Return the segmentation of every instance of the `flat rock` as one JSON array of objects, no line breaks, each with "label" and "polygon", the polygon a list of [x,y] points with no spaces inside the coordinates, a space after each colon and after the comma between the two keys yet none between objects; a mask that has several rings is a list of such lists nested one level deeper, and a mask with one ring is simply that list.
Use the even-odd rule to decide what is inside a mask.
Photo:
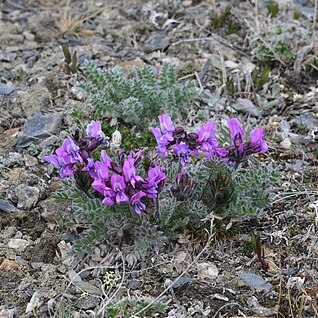
[{"label": "flat rock", "polygon": [[0,270],[10,271],[11,270],[17,270],[19,267],[19,263],[18,265],[15,261],[7,259],[4,259],[0,266]]},{"label": "flat rock", "polygon": [[163,32],[153,32],[147,40],[145,44],[145,51],[146,53],[150,53],[159,50],[163,50],[169,46],[170,45],[170,41],[166,38],[167,35]]},{"label": "flat rock", "polygon": [[258,117],[260,116],[260,112],[258,108],[249,100],[248,99],[238,98],[233,106],[234,109],[243,113],[252,115],[256,117]]},{"label": "flat rock", "polygon": [[35,206],[39,199],[40,190],[36,187],[27,186],[22,184],[17,187],[17,188],[15,192],[16,197],[18,198],[18,202],[17,207],[21,209],[29,209]]},{"label": "flat rock", "polygon": [[21,239],[10,239],[8,243],[8,247],[14,249],[22,250],[23,249],[29,244],[27,240]]},{"label": "flat rock", "polygon": [[15,89],[14,87],[6,84],[0,83],[0,95],[8,95],[12,93]]},{"label": "flat rock", "polygon": [[32,143],[38,140],[49,136],[53,134],[57,134],[60,128],[62,120],[62,113],[58,112],[53,113],[45,114],[38,112],[30,119],[25,123],[21,130],[22,134],[17,143],[17,146],[23,148],[28,147]]},{"label": "flat rock", "polygon": [[0,199],[0,210],[8,213],[15,213],[20,211],[15,207],[15,206],[11,204],[7,201],[2,199]]},{"label": "flat rock", "polygon": [[260,276],[255,274],[247,273],[241,273],[239,276],[247,285],[254,288],[258,291],[270,291],[273,287],[273,285],[265,280]]}]

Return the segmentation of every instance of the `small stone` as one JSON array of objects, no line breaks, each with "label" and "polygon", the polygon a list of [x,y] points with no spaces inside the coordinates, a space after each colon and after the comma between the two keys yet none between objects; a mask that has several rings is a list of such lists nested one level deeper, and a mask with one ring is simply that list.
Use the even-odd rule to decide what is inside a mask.
[{"label": "small stone", "polygon": [[179,290],[187,288],[193,281],[191,278],[182,276],[176,279],[172,282],[173,288]]},{"label": "small stone", "polygon": [[169,46],[170,45],[170,41],[166,38],[166,34],[163,32],[155,32],[157,31],[153,32],[147,40],[145,44],[145,49],[144,49],[146,53],[150,53],[159,50],[163,50]]},{"label": "small stone", "polygon": [[14,249],[21,250],[23,249],[29,244],[27,240],[21,239],[10,239],[8,243],[8,247]]},{"label": "small stone", "polygon": [[44,264],[43,262],[31,262],[30,264],[33,269],[40,270],[41,268]]},{"label": "small stone", "polygon": [[215,279],[218,277],[219,271],[217,267],[214,263],[210,262],[202,262],[197,264],[198,274],[198,279],[203,280],[211,279]]},{"label": "small stone", "polygon": [[13,318],[17,317],[17,312],[16,308],[11,308],[13,309],[1,309],[0,312],[0,318]]},{"label": "small stone", "polygon": [[38,188],[24,185],[23,184],[19,186],[18,186],[15,192],[16,195],[18,199],[17,207],[21,209],[29,209],[35,206],[39,199],[40,190]]},{"label": "small stone", "polygon": [[45,148],[49,146],[53,145],[60,139],[57,136],[53,135],[49,137],[42,141],[39,145],[41,148]]},{"label": "small stone", "polygon": [[255,117],[259,117],[261,115],[259,110],[250,100],[246,99],[238,98],[233,106],[234,109],[243,113],[249,114],[255,116]]},{"label": "small stone", "polygon": [[0,199],[0,210],[4,212],[11,213],[15,213],[20,211],[13,205],[6,201],[2,199]]},{"label": "small stone", "polygon": [[142,281],[134,279],[130,280],[129,279],[127,286],[130,289],[135,290],[142,286]]},{"label": "small stone", "polygon": [[71,91],[72,97],[76,100],[80,101],[84,101],[86,99],[87,95],[85,91],[79,87],[72,87],[70,91]]},{"label": "small stone", "polygon": [[8,95],[12,93],[15,89],[14,87],[6,84],[0,83],[0,94],[4,95]]},{"label": "small stone", "polygon": [[38,161],[37,158],[34,157],[30,155],[26,154],[23,159],[24,159],[25,165],[27,167],[33,167],[33,166],[37,165]]},{"label": "small stone", "polygon": [[267,291],[271,290],[273,288],[272,284],[266,281],[260,276],[255,274],[245,273],[241,273],[239,277],[249,286],[254,288],[258,291],[266,290]]},{"label": "small stone", "polygon": [[10,271],[11,270],[17,270],[19,267],[19,263],[18,265],[15,261],[7,259],[4,259],[0,266],[0,270]]},{"label": "small stone", "polygon": [[283,140],[280,144],[280,146],[282,149],[289,150],[291,149],[291,142],[289,138],[287,138]]},{"label": "small stone", "polygon": [[62,119],[62,113],[59,112],[47,114],[43,114],[38,111],[34,116],[25,123],[21,130],[22,134],[17,143],[17,147],[25,148],[35,141],[42,138],[58,133],[61,125]]}]

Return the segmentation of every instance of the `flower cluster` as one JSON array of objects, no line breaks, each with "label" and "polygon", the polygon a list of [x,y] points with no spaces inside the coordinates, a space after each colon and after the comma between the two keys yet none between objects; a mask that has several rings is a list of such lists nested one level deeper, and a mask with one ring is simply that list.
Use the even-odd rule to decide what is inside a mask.
[{"label": "flower cluster", "polygon": [[101,150],[101,161],[97,161],[89,160],[88,165],[82,170],[88,172],[93,179],[92,188],[102,194],[104,198],[102,202],[107,205],[111,206],[115,204],[127,203],[132,206],[137,214],[139,215],[146,209],[146,205],[142,202],[141,198],[148,198],[153,199],[157,197],[159,189],[163,183],[166,177],[162,168],[155,163],[149,169],[147,173],[147,177],[143,178],[137,174],[137,170],[136,167],[141,159],[142,154],[140,150],[136,153],[130,152],[126,158],[122,150],[119,150],[119,163],[115,163],[108,155],[105,150]]},{"label": "flower cluster", "polygon": [[148,198],[153,199],[157,197],[159,188],[163,183],[166,177],[162,168],[158,166],[156,162],[148,169],[145,179],[138,175],[136,167],[141,160],[142,154],[141,150],[136,153],[130,152],[126,157],[122,149],[118,150],[119,163],[115,163],[109,156],[105,150],[101,150],[101,161],[93,160],[91,154],[99,145],[108,143],[108,139],[101,130],[101,122],[93,120],[86,130],[87,136],[76,142],[70,137],[66,138],[61,147],[57,148],[54,155],[45,156],[44,160],[52,164],[59,169],[61,179],[73,176],[75,171],[80,174],[88,174],[91,178],[91,187],[95,190],[103,195],[103,203],[110,206],[116,204],[127,203],[133,207],[136,213],[140,215],[142,211],[146,209],[146,205],[142,202],[141,198]]},{"label": "flower cluster", "polygon": [[87,136],[81,139],[76,143],[74,141],[71,137],[67,137],[64,141],[61,147],[57,148],[54,155],[45,156],[43,159],[48,162],[52,164],[59,169],[60,173],[60,177],[63,179],[74,175],[73,166],[77,163],[82,164],[90,157],[90,153],[98,147],[99,145],[108,143],[108,139],[102,131],[101,128],[101,121],[92,121],[87,127],[86,134],[87,132]]},{"label": "flower cluster", "polygon": [[215,156],[221,157],[231,165],[240,162],[248,156],[254,153],[261,153],[267,151],[268,146],[263,140],[263,130],[260,128],[256,128],[251,131],[249,141],[245,141],[245,134],[241,124],[236,118],[228,118],[227,123],[230,133],[231,145],[226,148],[220,147],[215,137],[214,133],[216,125],[213,121],[209,122],[204,125],[198,130],[191,133],[187,133],[184,128],[180,127],[175,128],[169,115],[163,114],[158,117],[159,119],[160,128],[152,128],[151,130],[156,139],[158,145],[156,149],[158,155],[163,157],[169,148],[171,147],[174,154],[179,160],[182,167],[191,161],[191,155],[197,157],[201,151],[208,158]]}]

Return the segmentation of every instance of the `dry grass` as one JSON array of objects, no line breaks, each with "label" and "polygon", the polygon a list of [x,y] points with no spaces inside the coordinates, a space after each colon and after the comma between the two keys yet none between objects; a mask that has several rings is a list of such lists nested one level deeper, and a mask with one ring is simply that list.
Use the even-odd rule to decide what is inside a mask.
[{"label": "dry grass", "polygon": [[93,31],[83,28],[83,23],[88,20],[99,14],[103,10],[93,13],[86,14],[82,13],[72,13],[71,4],[71,0],[67,0],[66,4],[63,5],[62,1],[59,1],[58,5],[59,7],[59,15],[60,17],[58,22],[57,20],[57,25],[62,35],[71,35],[84,36],[88,36],[92,35]]}]

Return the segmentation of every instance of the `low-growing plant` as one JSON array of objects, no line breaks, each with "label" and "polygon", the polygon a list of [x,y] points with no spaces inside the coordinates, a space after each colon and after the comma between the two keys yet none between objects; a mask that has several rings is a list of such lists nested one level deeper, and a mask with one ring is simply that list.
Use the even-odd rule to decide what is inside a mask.
[{"label": "low-growing plant", "polygon": [[77,53],[75,50],[73,54],[71,54],[69,47],[66,45],[62,45],[62,49],[64,57],[64,61],[63,68],[65,73],[68,74],[75,74],[78,72],[79,68],[79,66],[77,58]]},{"label": "low-growing plant", "polygon": [[[121,300],[120,302],[110,305],[108,309],[108,318],[128,318],[133,317],[133,314],[137,312],[141,312],[139,317],[151,317],[155,314],[164,313],[166,305],[159,303],[153,303],[149,306],[151,301],[144,298],[138,300],[134,299],[126,299]],[[146,306],[147,308],[146,310],[142,311]]]},{"label": "low-growing plant", "polygon": [[134,125],[144,128],[162,112],[166,111],[173,115],[185,113],[183,109],[184,106],[198,96],[193,82],[180,83],[178,80],[178,73],[176,69],[173,65],[167,64],[163,65],[159,76],[156,75],[153,69],[149,66],[137,69],[133,78],[128,78],[124,76],[122,69],[117,67],[104,71],[99,68],[93,63],[85,62],[82,69],[88,81],[79,84],[88,94],[91,103],[97,116],[115,118],[127,124]]},{"label": "low-growing plant", "polygon": [[175,237],[177,231],[189,227],[204,227],[202,220],[214,214],[224,216],[236,214],[258,214],[268,205],[269,186],[277,180],[277,173],[269,167],[248,167],[247,160],[251,155],[266,152],[268,148],[267,144],[263,139],[263,129],[254,127],[247,141],[241,122],[234,118],[229,118],[227,122],[229,134],[218,139],[223,141],[221,146],[215,135],[216,124],[212,121],[205,124],[198,130],[188,133],[183,127],[175,127],[169,115],[163,113],[159,118],[159,127],[150,129],[157,142],[155,157],[143,154],[142,150],[126,153],[121,149],[112,149],[109,145],[109,138],[101,131],[102,125],[100,121],[92,121],[87,128],[85,137],[75,141],[70,137],[65,139],[62,146],[55,150],[55,154],[43,158],[57,167],[64,184],[64,189],[55,195],[57,199],[69,203],[73,208],[76,219],[86,225],[87,230],[82,233],[82,239],[75,244],[74,251],[79,254],[90,252],[94,242],[114,237],[121,242],[132,239],[140,249],[145,251],[151,248],[157,251]]},{"label": "low-growing plant", "polygon": [[260,61],[262,65],[266,66],[278,64],[279,63],[285,66],[290,66],[294,62],[299,50],[305,46],[310,44],[311,40],[311,33],[306,29],[297,25],[285,23],[275,23],[270,25],[266,31],[259,34],[255,34],[255,38],[253,42],[253,53],[256,59]]}]

